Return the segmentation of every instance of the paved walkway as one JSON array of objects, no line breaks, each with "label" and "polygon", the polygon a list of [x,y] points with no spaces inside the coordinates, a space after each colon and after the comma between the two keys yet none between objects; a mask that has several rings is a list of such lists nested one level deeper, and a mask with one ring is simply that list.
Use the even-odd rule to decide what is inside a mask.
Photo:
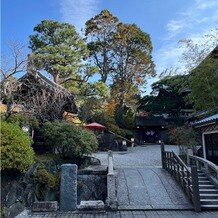
[{"label": "paved walkway", "polygon": [[168,172],[160,168],[138,168],[136,169],[119,169],[118,173],[117,194],[119,209],[192,209],[193,207],[192,205],[181,189]]},{"label": "paved walkway", "polygon": [[217,218],[218,216],[218,211],[214,212],[205,212],[197,213],[193,211],[119,211],[117,212],[96,213],[90,213],[88,212],[83,214],[67,213],[46,213],[34,214],[23,217],[21,218]]},{"label": "paved walkway", "polygon": [[[138,168],[147,167],[161,167],[161,156],[160,145],[148,145],[150,146],[143,147],[139,146],[132,148],[128,148],[128,152],[113,152],[114,162],[114,167],[117,168],[135,168],[140,167]],[[102,165],[107,165],[107,152],[97,152],[99,153],[94,153],[94,157],[98,158],[101,162]],[[173,151],[177,153],[179,152],[178,146],[171,145],[167,145],[166,144],[165,149],[169,151]]]},{"label": "paved walkway", "polygon": [[[129,148],[127,152],[114,152],[114,165],[118,172],[118,179],[117,183],[118,187],[118,193],[119,209],[130,209],[125,211],[109,212],[102,213],[96,212],[86,212],[81,214],[70,212],[72,213],[37,213],[27,214],[20,218],[30,217],[31,218],[109,218],[107,217],[114,218],[205,218],[218,217],[218,211],[214,211],[197,213],[192,210],[177,210],[180,209],[189,208],[190,204],[186,197],[176,183],[168,173],[161,169],[160,145],[155,145],[153,146]],[[100,159],[102,164],[107,165],[107,152],[101,152],[93,155]],[[174,146],[166,146],[166,150],[178,152],[178,147]],[[131,210],[132,206],[138,210]],[[162,208],[166,210],[159,210],[156,208]],[[144,209],[153,209],[151,210],[139,210]]]},{"label": "paved walkway", "polygon": [[[117,194],[119,209],[192,209],[193,207],[189,200],[183,192],[179,185],[175,181],[170,174],[161,168],[161,156],[160,145],[151,145],[144,147],[139,147],[129,148],[127,152],[114,152],[113,156],[114,162],[114,167],[118,170],[117,183]],[[107,153],[102,152],[94,154],[99,160],[100,158],[102,164],[107,164]],[[178,146],[166,146],[166,150],[172,151],[178,153]]]}]

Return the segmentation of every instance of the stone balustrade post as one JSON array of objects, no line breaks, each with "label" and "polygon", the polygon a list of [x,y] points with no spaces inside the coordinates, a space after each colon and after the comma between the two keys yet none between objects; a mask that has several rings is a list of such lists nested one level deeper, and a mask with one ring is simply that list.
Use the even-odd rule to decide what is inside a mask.
[{"label": "stone balustrade post", "polygon": [[63,164],[61,167],[61,175],[60,194],[60,211],[72,211],[76,210],[77,206],[77,165],[75,164]]}]

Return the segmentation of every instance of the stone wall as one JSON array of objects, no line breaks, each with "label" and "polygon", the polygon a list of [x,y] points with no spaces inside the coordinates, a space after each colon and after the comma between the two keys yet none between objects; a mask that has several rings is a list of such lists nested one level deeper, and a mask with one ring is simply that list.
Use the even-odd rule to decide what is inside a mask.
[{"label": "stone wall", "polygon": [[3,217],[13,218],[18,214],[23,211],[25,207],[31,207],[33,203],[36,199],[35,192],[35,185],[33,181],[33,175],[36,170],[38,164],[34,164],[28,171],[26,174],[22,175],[15,172],[2,172],[1,179],[1,205]]},{"label": "stone wall", "polygon": [[105,175],[98,175],[94,174],[96,175],[78,175],[78,193],[77,202],[79,205],[81,201],[96,200],[101,200],[104,202],[105,202],[107,195],[107,176]]},{"label": "stone wall", "polygon": [[[34,201],[43,200],[37,198],[37,186],[34,180],[34,176],[40,164],[38,163],[33,165],[32,165],[26,174],[20,174],[13,172],[8,173],[2,171],[1,180],[1,205],[3,217],[12,218],[23,211],[25,207],[30,208]],[[93,170],[93,168],[89,168],[88,170],[80,170],[78,177],[78,201],[78,205],[81,200],[101,200],[105,201],[107,193],[107,188],[106,169],[100,170]],[[60,172],[60,168],[63,163],[61,160],[55,161],[52,160],[45,163],[44,164],[49,173],[55,173]],[[59,201],[59,186],[55,190],[48,190],[48,193],[44,196],[46,196],[46,201]],[[86,166],[91,164],[95,169],[99,168],[100,161],[96,159],[92,158],[88,158],[81,162],[80,167],[84,168]]]}]

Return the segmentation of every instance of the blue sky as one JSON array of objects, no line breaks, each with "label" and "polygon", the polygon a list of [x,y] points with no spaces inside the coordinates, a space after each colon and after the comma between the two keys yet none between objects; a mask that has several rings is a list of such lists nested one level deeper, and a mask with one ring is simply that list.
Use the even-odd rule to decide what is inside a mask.
[{"label": "blue sky", "polygon": [[[78,31],[83,28],[86,21],[104,9],[107,9],[117,16],[121,22],[128,23],[135,23],[144,31],[151,35],[153,46],[153,58],[156,65],[156,69],[158,76],[165,68],[179,68],[183,70],[183,63],[180,62],[182,50],[178,43],[178,41],[184,38],[188,38],[200,42],[203,36],[211,31],[216,36],[214,39],[218,45],[217,31],[218,25],[218,0],[1,0],[1,32],[1,49],[2,53],[6,53],[7,49],[7,43],[12,40],[18,41],[28,47],[28,36],[33,33],[33,28],[42,20],[47,19],[51,19],[63,22],[67,22],[75,25]],[[153,79],[148,82],[149,84],[156,80]]]}]

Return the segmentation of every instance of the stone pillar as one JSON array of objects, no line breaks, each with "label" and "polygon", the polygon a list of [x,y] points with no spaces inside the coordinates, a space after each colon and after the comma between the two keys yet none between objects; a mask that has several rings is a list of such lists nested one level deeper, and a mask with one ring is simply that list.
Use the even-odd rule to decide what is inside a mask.
[{"label": "stone pillar", "polygon": [[186,152],[187,160],[187,164],[190,165],[191,164],[190,159],[190,155],[193,155],[193,149],[188,148],[186,151],[187,153]]},{"label": "stone pillar", "polygon": [[77,165],[75,164],[63,164],[61,167],[61,176],[60,195],[60,211],[72,211],[76,210],[77,206]]},{"label": "stone pillar", "polygon": [[116,190],[116,179],[113,168],[113,153],[112,151],[108,151],[108,166],[107,183],[107,198],[106,202],[108,207],[113,210],[117,210],[118,205],[117,201]]}]

